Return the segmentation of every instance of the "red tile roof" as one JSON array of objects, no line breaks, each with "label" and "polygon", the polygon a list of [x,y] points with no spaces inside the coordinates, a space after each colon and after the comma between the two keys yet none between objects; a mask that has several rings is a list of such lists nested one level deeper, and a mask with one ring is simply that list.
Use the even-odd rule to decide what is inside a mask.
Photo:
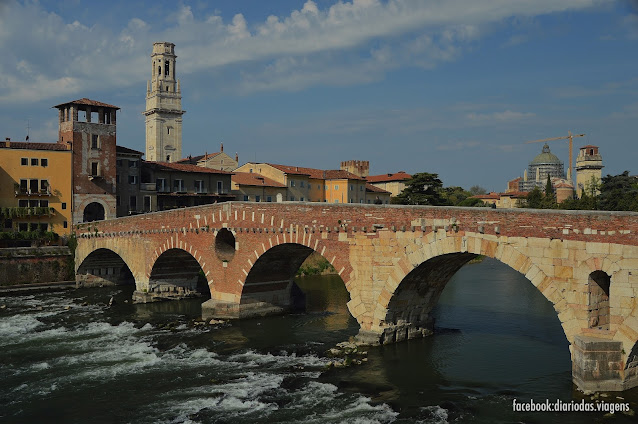
[{"label": "red tile roof", "polygon": [[139,155],[144,155],[144,153],[133,149],[128,148],[123,146],[117,145],[116,148],[116,153],[132,154]]},{"label": "red tile roof", "polygon": [[181,159],[175,162],[176,163],[190,163],[195,164],[201,160],[206,159],[212,158],[220,154],[222,152],[214,152],[216,153],[212,153],[204,155],[191,156],[186,158]]},{"label": "red tile roof", "polygon": [[0,144],[0,148],[20,149],[37,150],[61,151],[65,151],[70,150],[70,145],[65,143],[50,143],[22,142],[6,141],[2,141]]},{"label": "red tile roof", "polygon": [[225,171],[209,168],[201,167],[196,165],[177,163],[161,162],[145,161],[145,163],[153,167],[159,171],[175,171],[197,173],[204,173],[221,174],[232,175],[232,172]]},{"label": "red tile roof", "polygon": [[52,107],[59,108],[68,105],[72,104],[85,105],[91,106],[102,107],[116,109],[120,109],[119,107],[101,102],[93,100],[91,100],[87,98],[84,98],[73,101],[67,102],[57,105],[56,105]]},{"label": "red tile roof", "polygon": [[292,166],[281,165],[266,163],[266,165],[269,165],[288,174],[297,175],[305,175],[315,179],[340,179],[365,180],[365,179],[347,171],[341,170],[323,170],[311,168]]},{"label": "red tile roof", "polygon": [[390,173],[371,176],[367,176],[367,181],[370,183],[391,182],[396,181],[403,181],[411,178],[411,175],[404,172],[404,171],[400,171],[396,173]]},{"label": "red tile roof", "polygon": [[581,147],[580,148],[580,149],[589,148],[596,148],[599,146],[591,145],[586,145]]},{"label": "red tile roof", "polygon": [[367,183],[365,187],[366,187],[366,191],[369,192],[382,193],[391,194],[391,192],[384,190],[371,184]]},{"label": "red tile roof", "polygon": [[236,172],[231,178],[233,183],[241,185],[252,186],[285,188],[286,186],[276,181],[256,173]]}]

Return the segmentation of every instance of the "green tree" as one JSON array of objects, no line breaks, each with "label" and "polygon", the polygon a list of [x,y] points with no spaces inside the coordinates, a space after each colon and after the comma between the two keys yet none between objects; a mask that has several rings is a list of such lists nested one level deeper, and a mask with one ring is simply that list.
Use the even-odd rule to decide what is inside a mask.
[{"label": "green tree", "polygon": [[473,195],[468,191],[467,191],[461,187],[456,186],[454,187],[447,187],[443,188],[442,193],[443,198],[445,199],[448,205],[457,206],[466,199]]},{"label": "green tree", "polygon": [[548,174],[543,198],[541,202],[541,209],[553,209],[557,208],[557,204],[555,192],[549,174]]},{"label": "green tree", "polygon": [[486,189],[478,185],[473,185],[475,186],[470,187],[469,191],[472,196],[478,195],[482,195],[487,193]]},{"label": "green tree", "polygon": [[412,178],[406,181],[406,186],[400,194],[393,199],[395,203],[407,205],[433,205],[438,206],[447,204],[446,199],[441,195],[442,187],[442,181],[438,178],[438,174],[428,173],[417,173],[412,176]]},{"label": "green tree", "polygon": [[600,185],[600,193],[598,205],[601,210],[618,211],[638,211],[638,177],[633,176],[629,176],[629,172],[625,170],[622,174],[614,176],[608,175],[602,178],[602,182]]},{"label": "green tree", "polygon": [[527,194],[525,207],[530,208],[541,209],[543,200],[543,192],[536,186]]},{"label": "green tree", "polygon": [[483,207],[487,206],[483,201],[477,198],[472,197],[468,197],[459,203],[457,206],[472,207]]}]

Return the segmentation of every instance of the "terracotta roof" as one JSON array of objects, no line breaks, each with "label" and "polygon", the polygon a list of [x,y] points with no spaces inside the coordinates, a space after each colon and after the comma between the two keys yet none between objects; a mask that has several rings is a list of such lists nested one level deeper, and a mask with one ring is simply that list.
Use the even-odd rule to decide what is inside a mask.
[{"label": "terracotta roof", "polygon": [[153,167],[157,170],[162,171],[178,171],[182,172],[203,173],[221,174],[232,175],[232,172],[225,171],[209,168],[201,167],[196,165],[177,163],[161,162],[145,161],[145,163]]},{"label": "terracotta roof", "polygon": [[513,191],[511,192],[499,193],[501,197],[526,197],[528,194],[528,192],[522,191]]},{"label": "terracotta roof", "polygon": [[176,163],[188,163],[195,164],[200,161],[204,159],[207,159],[212,158],[220,154],[222,152],[214,152],[216,153],[212,153],[204,155],[190,156],[186,158],[181,159],[175,162]]},{"label": "terracotta roof", "polygon": [[496,193],[492,192],[492,193],[481,195],[470,196],[473,198],[482,199],[498,199],[502,196],[498,193]]},{"label": "terracotta roof", "polygon": [[596,148],[599,146],[591,145],[586,145],[581,147],[580,148],[580,149],[589,148]]},{"label": "terracotta roof", "polygon": [[276,181],[256,173],[236,172],[231,177],[232,182],[240,185],[253,186],[274,187],[281,188],[285,188],[286,186]]},{"label": "terracotta roof", "polygon": [[120,109],[119,107],[101,102],[93,100],[91,100],[87,98],[83,98],[73,101],[67,102],[57,105],[56,105],[52,107],[58,108],[71,104],[85,105],[92,106],[109,108],[116,109]]},{"label": "terracotta roof", "polygon": [[269,165],[288,174],[297,175],[305,175],[315,179],[340,179],[365,180],[365,179],[347,171],[341,170],[323,170],[311,168],[292,166],[281,165],[266,163],[266,165]]},{"label": "terracotta roof", "polygon": [[396,173],[390,173],[371,176],[367,176],[367,181],[370,183],[388,182],[397,181],[401,181],[406,180],[411,178],[411,175],[404,172],[404,171],[400,171]]},{"label": "terracotta roof", "polygon": [[572,189],[574,188],[572,184],[567,183],[563,182],[561,182],[554,185],[554,188],[568,188]]},{"label": "terracotta roof", "polygon": [[133,149],[128,148],[123,146],[117,145],[116,148],[116,153],[133,154],[140,155],[144,155],[144,153]]},{"label": "terracotta roof", "polygon": [[391,194],[391,192],[384,190],[378,187],[371,185],[373,184],[366,183],[366,185],[365,187],[367,192],[384,193]]},{"label": "terracotta roof", "polygon": [[65,143],[47,143],[25,142],[3,141],[0,144],[0,148],[20,149],[37,150],[61,151],[65,151],[70,150],[70,145]]}]

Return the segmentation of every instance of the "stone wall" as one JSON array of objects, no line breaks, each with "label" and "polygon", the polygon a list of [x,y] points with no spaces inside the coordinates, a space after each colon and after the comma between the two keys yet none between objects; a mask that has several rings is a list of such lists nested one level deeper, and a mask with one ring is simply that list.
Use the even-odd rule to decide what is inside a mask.
[{"label": "stone wall", "polygon": [[6,286],[18,284],[24,284],[54,282],[71,281],[74,279],[73,258],[68,247],[36,247],[32,248],[6,248],[0,249],[0,286]]}]

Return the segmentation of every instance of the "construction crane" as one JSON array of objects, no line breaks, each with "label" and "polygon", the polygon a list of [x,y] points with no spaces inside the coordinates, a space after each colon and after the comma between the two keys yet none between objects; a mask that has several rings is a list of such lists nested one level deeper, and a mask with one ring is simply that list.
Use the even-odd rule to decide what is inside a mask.
[{"label": "construction crane", "polygon": [[567,139],[569,140],[569,163],[568,176],[571,181],[572,177],[573,165],[572,159],[573,161],[573,137],[582,137],[586,134],[572,134],[571,131],[568,131],[568,136],[549,138],[538,140],[528,141],[524,144],[540,142],[544,142],[556,140]]}]

